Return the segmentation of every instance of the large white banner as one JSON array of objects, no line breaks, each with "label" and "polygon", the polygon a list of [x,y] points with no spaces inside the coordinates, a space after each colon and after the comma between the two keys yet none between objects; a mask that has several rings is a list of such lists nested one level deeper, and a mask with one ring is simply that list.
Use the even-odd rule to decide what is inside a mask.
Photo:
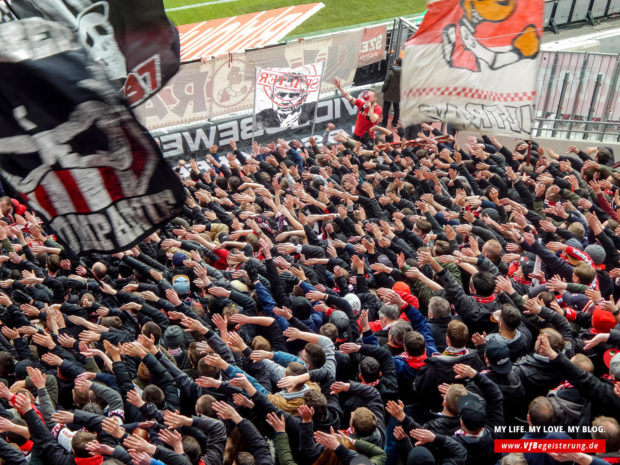
[{"label": "large white banner", "polygon": [[458,128],[519,137],[529,136],[533,124],[539,49],[542,35],[543,0],[507,0],[503,2],[484,2],[464,0],[437,0],[429,3],[427,13],[416,34],[405,45],[401,86],[401,118],[406,125],[426,121],[443,121],[451,123]]},{"label": "large white banner", "polygon": [[323,61],[303,66],[292,68],[256,68],[254,108],[254,128],[259,129],[270,129],[293,128],[305,125],[314,121],[317,103],[319,99],[323,68]]},{"label": "large white banner", "polygon": [[271,67],[296,67],[319,62],[323,63],[323,81],[321,87],[323,93],[335,90],[333,83],[334,77],[338,77],[344,86],[352,84],[356,72],[362,34],[362,28],[315,39],[297,40],[283,44],[245,52],[227,54],[204,62],[183,64],[179,72],[162,90],[137,109],[136,113],[143,124],[150,130],[195,123],[241,111],[252,110],[254,101],[255,69]]}]

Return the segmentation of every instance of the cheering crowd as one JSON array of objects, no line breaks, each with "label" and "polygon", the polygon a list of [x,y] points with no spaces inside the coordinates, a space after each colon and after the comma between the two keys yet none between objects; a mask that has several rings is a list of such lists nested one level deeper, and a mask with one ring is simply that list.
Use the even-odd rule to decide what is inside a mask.
[{"label": "cheering crowd", "polygon": [[[620,446],[620,333],[617,329],[620,301],[619,174],[612,168],[613,152],[603,147],[572,149],[561,155],[530,140],[505,148],[494,137],[469,138],[463,146],[424,123],[416,141],[390,144],[391,132],[370,126],[356,139],[341,132],[334,143],[284,141],[252,146],[252,153],[213,147],[206,156],[210,169],[202,172],[194,159],[189,164],[184,212],[131,250],[109,256],[73,257],[25,206],[7,196],[0,198],[0,279],[0,457],[5,464],[266,465],[422,465],[551,464],[570,460],[583,465],[618,461]],[[495,439],[604,439],[606,453],[496,454]],[[568,426],[583,426],[569,436]]]}]

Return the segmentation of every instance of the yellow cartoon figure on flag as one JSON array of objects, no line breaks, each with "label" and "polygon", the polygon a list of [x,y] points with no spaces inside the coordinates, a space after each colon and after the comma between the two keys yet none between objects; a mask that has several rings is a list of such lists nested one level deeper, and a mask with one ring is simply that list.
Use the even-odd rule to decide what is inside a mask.
[{"label": "yellow cartoon figure on flag", "polygon": [[405,125],[426,121],[449,122],[459,130],[470,129],[519,137],[529,136],[532,127],[536,94],[536,74],[543,27],[543,0],[429,0],[427,13],[416,34],[405,43],[401,84],[401,119]]},{"label": "yellow cartoon figure on flag", "polygon": [[[457,24],[449,24],[442,30],[442,41],[444,58],[451,66],[468,69],[475,71],[480,71],[480,62],[484,62],[493,70],[516,62],[523,58],[534,58],[539,51],[540,39],[533,24],[527,24],[514,28],[518,24],[528,20],[519,10],[520,4],[525,4],[525,0],[462,0],[460,7],[463,14]],[[489,42],[489,32],[497,28],[507,28],[503,42],[510,42],[503,45],[493,44],[486,45],[485,42]]]}]

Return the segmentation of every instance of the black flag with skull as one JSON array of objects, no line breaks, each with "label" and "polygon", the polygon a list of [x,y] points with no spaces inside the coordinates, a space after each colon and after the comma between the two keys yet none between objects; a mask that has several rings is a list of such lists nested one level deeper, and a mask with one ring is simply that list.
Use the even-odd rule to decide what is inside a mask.
[{"label": "black flag with skull", "polygon": [[39,18],[29,18],[0,24],[0,125],[0,178],[8,193],[26,203],[44,220],[67,249],[79,254],[91,252],[114,253],[131,247],[178,214],[185,199],[185,192],[180,181],[163,158],[155,141],[138,122],[105,75],[104,66],[94,62],[75,39],[75,35],[64,25]]},{"label": "black flag with skull", "polygon": [[65,24],[74,31],[79,42],[88,52],[92,59],[105,65],[108,78],[119,83],[122,87],[128,103],[132,107],[144,102],[158,91],[179,69],[180,46],[178,32],[166,15],[162,0],[11,0],[11,7],[21,19],[32,17],[40,17]]}]

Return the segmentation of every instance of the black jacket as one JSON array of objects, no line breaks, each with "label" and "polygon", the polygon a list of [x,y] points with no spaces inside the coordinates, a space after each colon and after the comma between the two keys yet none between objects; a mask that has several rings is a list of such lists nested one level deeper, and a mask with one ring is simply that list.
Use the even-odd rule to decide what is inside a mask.
[{"label": "black jacket", "polygon": [[476,353],[474,352],[460,356],[445,356],[431,357],[427,359],[425,364],[417,373],[414,383],[414,389],[427,410],[438,411],[441,409],[442,400],[438,388],[439,384],[446,383],[450,384],[462,382],[455,378],[455,374],[453,368],[455,364],[460,363],[470,365],[478,371],[483,368],[482,363]]},{"label": "black jacket", "polygon": [[455,437],[467,450],[468,457],[466,463],[468,465],[492,465],[496,463],[500,456],[494,452],[494,439],[500,438],[494,432],[496,427],[504,424],[503,405],[503,398],[500,389],[491,381],[485,376],[478,373],[472,380],[480,390],[486,403],[486,413],[487,417],[483,435],[480,437],[472,437],[464,435],[456,435]]},{"label": "black jacket", "polygon": [[495,383],[502,393],[504,400],[503,404],[504,408],[504,416],[507,423],[512,422],[516,417],[520,418],[524,418],[524,413],[526,408],[525,401],[525,389],[518,375],[513,370],[506,375],[501,375],[491,370],[486,370],[481,373]]},{"label": "black jacket", "polygon": [[433,318],[428,320],[432,335],[436,345],[438,352],[443,352],[447,346],[446,341],[446,337],[447,327],[449,323],[452,319],[450,316],[445,318]]},{"label": "black jacket", "polygon": [[382,87],[382,91],[384,95],[384,100],[396,103],[400,103],[400,87],[401,73],[402,67],[394,65],[388,72]]},{"label": "black jacket", "polygon": [[551,364],[548,359],[537,354],[522,357],[514,366],[514,371],[519,377],[525,389],[527,399],[532,399],[538,396],[546,396],[549,390],[559,385],[565,378],[561,368],[556,364]]},{"label": "black jacket", "polygon": [[579,390],[583,397],[592,402],[592,416],[604,415],[616,418],[620,418],[620,398],[614,394],[614,385],[611,381],[600,379],[590,373],[583,370],[574,364],[563,354],[560,354],[548,364],[555,370],[559,370],[572,385]]},{"label": "black jacket", "polygon": [[485,332],[489,333],[497,330],[497,324],[491,320],[491,314],[496,310],[500,308],[501,304],[498,299],[493,299],[493,301],[488,303],[480,303],[474,297],[467,295],[462,287],[445,267],[444,269],[437,274],[438,282],[445,288],[446,297],[453,305],[455,310],[469,329],[470,333]]}]

